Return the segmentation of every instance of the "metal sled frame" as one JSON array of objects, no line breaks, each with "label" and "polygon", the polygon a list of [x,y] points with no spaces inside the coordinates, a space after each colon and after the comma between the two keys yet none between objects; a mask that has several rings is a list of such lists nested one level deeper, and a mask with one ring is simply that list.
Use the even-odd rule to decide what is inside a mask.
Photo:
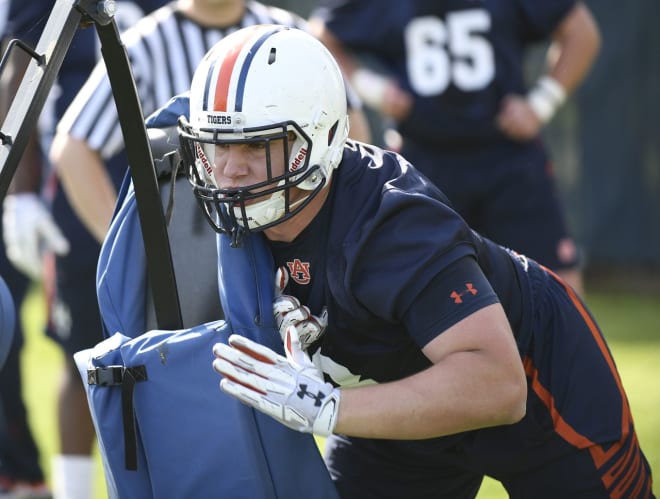
[{"label": "metal sled frame", "polygon": [[168,235],[142,111],[128,57],[114,20],[115,0],[57,0],[36,47],[32,49],[20,40],[11,40],[0,64],[0,74],[4,68],[12,51],[17,48],[25,51],[32,57],[0,131],[0,201],[4,198],[33,129],[77,29],[95,24],[101,43],[101,51],[108,73],[119,116],[137,201],[147,260],[147,273],[153,297],[158,325],[162,329],[179,329],[183,325]]}]

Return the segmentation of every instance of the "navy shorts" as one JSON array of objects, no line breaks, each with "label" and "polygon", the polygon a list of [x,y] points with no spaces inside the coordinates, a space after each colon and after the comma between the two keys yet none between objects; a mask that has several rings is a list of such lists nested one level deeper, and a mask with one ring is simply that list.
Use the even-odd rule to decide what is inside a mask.
[{"label": "navy shorts", "polygon": [[537,306],[534,314],[523,318],[525,331],[531,332],[520,346],[528,382],[527,413],[517,424],[482,429],[442,438],[416,441],[374,440],[332,436],[326,440],[325,459],[342,499],[393,498],[471,498],[475,496],[483,475],[488,475],[500,481],[513,499],[541,499],[652,498],[650,467],[639,446],[627,400],[611,355],[596,324],[576,294],[549,274],[534,267],[536,275],[531,280]]},{"label": "navy shorts", "polygon": [[541,143],[521,144],[504,144],[467,150],[441,151],[424,147],[405,140],[402,155],[444,192],[456,210],[474,230],[503,246],[513,249],[554,270],[575,268],[579,263],[577,247],[569,234],[553,176],[552,167]]}]

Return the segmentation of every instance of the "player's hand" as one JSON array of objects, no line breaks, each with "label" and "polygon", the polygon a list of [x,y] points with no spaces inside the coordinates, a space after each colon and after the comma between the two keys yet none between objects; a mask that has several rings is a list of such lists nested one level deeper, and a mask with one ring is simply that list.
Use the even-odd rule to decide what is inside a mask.
[{"label": "player's hand", "polygon": [[43,256],[46,251],[51,251],[59,255],[65,255],[69,250],[69,243],[53,220],[50,213],[36,193],[17,193],[6,196],[3,205],[3,236],[8,258],[17,269],[34,279],[40,279],[43,268]]},{"label": "player's hand", "polygon": [[228,340],[229,344],[220,343],[214,344],[213,351],[216,358],[213,363],[213,369],[224,377],[220,383],[220,388],[226,393],[246,404],[274,418],[290,428],[303,432],[326,436],[332,433],[336,424],[341,392],[325,381],[322,375],[301,348],[295,325],[287,329],[285,337],[285,347],[286,357],[281,356],[268,348],[239,335],[231,335]]},{"label": "player's hand", "polygon": [[500,110],[496,118],[497,126],[509,137],[514,140],[523,142],[531,140],[539,134],[542,127],[542,122],[533,110],[525,97],[517,95],[508,95],[504,99]]},{"label": "player's hand", "polygon": [[288,273],[285,268],[281,267],[276,272],[275,278],[276,282],[275,287],[275,299],[273,303],[273,312],[280,335],[283,341],[285,340],[285,334],[289,326],[295,325],[300,339],[301,348],[305,350],[322,336],[327,326],[327,309],[323,309],[322,313],[318,316],[313,315],[308,307],[301,304],[299,300],[293,296],[281,294],[288,282]]}]

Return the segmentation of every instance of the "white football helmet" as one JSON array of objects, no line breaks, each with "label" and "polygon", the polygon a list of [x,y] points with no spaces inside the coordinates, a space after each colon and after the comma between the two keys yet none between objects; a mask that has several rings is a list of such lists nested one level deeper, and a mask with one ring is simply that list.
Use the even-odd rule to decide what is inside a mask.
[{"label": "white football helmet", "polygon": [[[242,29],[224,38],[207,53],[194,75],[190,93],[190,120],[181,119],[179,126],[182,153],[196,197],[201,202],[208,220],[216,231],[231,234],[236,244],[242,231],[260,231],[286,220],[300,211],[321,190],[327,185],[333,170],[339,164],[348,133],[347,102],[342,74],[336,62],[322,43],[309,34],[297,29],[273,25],[258,25]],[[267,181],[230,190],[216,184],[213,175],[215,146],[220,144],[261,142],[266,149]],[[273,176],[271,167],[270,140],[284,139],[284,165],[288,165],[283,175]],[[302,201],[291,202],[290,189],[295,188],[309,191]]]}]

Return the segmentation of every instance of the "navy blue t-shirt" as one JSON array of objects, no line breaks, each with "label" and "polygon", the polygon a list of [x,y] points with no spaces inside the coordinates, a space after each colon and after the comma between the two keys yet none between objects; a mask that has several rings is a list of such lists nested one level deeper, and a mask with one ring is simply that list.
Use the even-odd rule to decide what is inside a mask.
[{"label": "navy blue t-shirt", "polygon": [[523,326],[524,301],[529,294],[526,273],[534,263],[486,240],[471,230],[451,207],[443,194],[399,155],[370,146],[348,142],[339,168],[333,174],[328,200],[314,221],[291,243],[269,242],[276,265],[288,267],[290,278],[286,293],[296,296],[316,314],[328,307],[329,327],[320,341],[311,349],[325,372],[335,383],[347,386],[367,380],[382,382],[400,379],[431,365],[420,349],[452,325],[484,306],[500,302],[505,309],[522,353],[530,333]]}]

